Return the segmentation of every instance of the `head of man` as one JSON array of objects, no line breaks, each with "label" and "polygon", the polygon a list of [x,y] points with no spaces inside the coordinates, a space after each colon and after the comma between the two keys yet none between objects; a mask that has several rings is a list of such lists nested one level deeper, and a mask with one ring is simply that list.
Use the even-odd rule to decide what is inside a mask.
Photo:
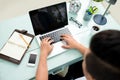
[{"label": "head of man", "polygon": [[120,31],[114,30],[105,30],[107,31],[103,31],[93,36],[91,40],[90,46],[90,50],[88,54],[87,53],[84,59],[83,66],[83,70],[85,75],[88,80],[120,80]]}]

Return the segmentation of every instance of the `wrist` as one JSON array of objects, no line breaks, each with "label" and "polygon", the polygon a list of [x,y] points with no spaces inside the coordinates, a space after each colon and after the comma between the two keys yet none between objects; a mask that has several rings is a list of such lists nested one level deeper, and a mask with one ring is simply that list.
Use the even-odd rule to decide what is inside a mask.
[{"label": "wrist", "polygon": [[75,49],[79,50],[79,49],[81,46],[81,44],[77,44],[75,48]]},{"label": "wrist", "polygon": [[43,66],[47,64],[47,56],[45,55],[43,54],[45,53],[41,54],[40,55],[39,64],[43,65]]},{"label": "wrist", "polygon": [[41,52],[40,54],[40,58],[45,58],[46,59],[48,55],[46,52]]}]

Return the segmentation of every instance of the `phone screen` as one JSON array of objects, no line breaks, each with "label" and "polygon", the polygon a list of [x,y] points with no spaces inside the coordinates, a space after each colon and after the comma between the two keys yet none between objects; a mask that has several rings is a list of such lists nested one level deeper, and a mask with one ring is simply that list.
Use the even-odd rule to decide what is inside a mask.
[{"label": "phone screen", "polygon": [[28,63],[35,64],[36,60],[36,56],[38,56],[36,54],[32,54],[31,53],[30,58]]}]

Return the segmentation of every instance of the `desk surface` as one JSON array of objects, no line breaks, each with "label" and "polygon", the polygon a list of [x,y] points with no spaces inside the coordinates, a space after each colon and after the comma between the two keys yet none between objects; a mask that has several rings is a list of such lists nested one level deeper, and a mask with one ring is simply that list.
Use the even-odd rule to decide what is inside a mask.
[{"label": "desk surface", "polygon": [[[30,48],[25,55],[21,63],[18,65],[15,64],[2,59],[0,59],[0,80],[26,80],[30,79],[30,78],[35,76],[36,70],[38,64],[34,67],[28,67],[27,64],[29,57],[30,52],[32,52],[33,51],[38,53],[37,60],[37,64],[38,63],[39,55],[40,50],[37,42],[36,39],[34,39],[30,47]],[[93,25],[100,26],[100,30],[113,29],[119,29],[120,31],[120,27],[111,16],[112,15],[106,15],[108,21],[106,25],[102,26],[95,24],[92,18],[90,22],[86,22],[82,20],[84,12],[88,5],[85,1],[87,1],[88,4],[88,0],[81,0],[82,4],[83,5],[77,16],[75,16],[77,20],[83,24],[82,28],[79,29],[80,33],[76,36],[79,37],[79,41],[85,46],[87,47],[89,46],[89,42],[91,37],[91,32],[90,30]],[[7,40],[10,35],[14,29],[27,29],[30,33],[34,34],[33,31],[29,16],[27,13],[26,15],[17,17],[3,22],[0,22],[0,37],[1,35],[0,44],[0,48],[2,48],[2,47]],[[76,62],[82,59],[82,55],[76,50],[69,50],[65,52],[52,58],[48,59],[48,69],[49,73],[50,73],[60,67],[64,65],[65,66],[67,66]],[[100,4],[95,4],[93,5],[97,5],[100,9],[99,13],[102,13],[104,9],[103,8]],[[70,22],[68,23],[74,27],[77,27],[73,25],[72,24],[72,23]],[[74,15],[68,14],[69,16],[73,16]],[[87,5],[84,5],[85,4]]]}]

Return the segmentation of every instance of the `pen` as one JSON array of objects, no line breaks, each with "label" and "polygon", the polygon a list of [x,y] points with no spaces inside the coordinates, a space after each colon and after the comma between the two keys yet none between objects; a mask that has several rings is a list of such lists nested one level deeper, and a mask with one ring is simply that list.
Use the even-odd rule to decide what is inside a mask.
[{"label": "pen", "polygon": [[95,6],[92,7],[91,5],[89,9],[88,10],[88,11],[93,14],[97,12],[98,10],[99,9]]},{"label": "pen", "polygon": [[15,43],[11,41],[8,41],[8,43],[16,45],[23,48],[27,48],[25,46]]},{"label": "pen", "polygon": [[23,35],[19,34],[20,38],[24,41],[27,46],[29,47],[29,43],[24,39]]}]

